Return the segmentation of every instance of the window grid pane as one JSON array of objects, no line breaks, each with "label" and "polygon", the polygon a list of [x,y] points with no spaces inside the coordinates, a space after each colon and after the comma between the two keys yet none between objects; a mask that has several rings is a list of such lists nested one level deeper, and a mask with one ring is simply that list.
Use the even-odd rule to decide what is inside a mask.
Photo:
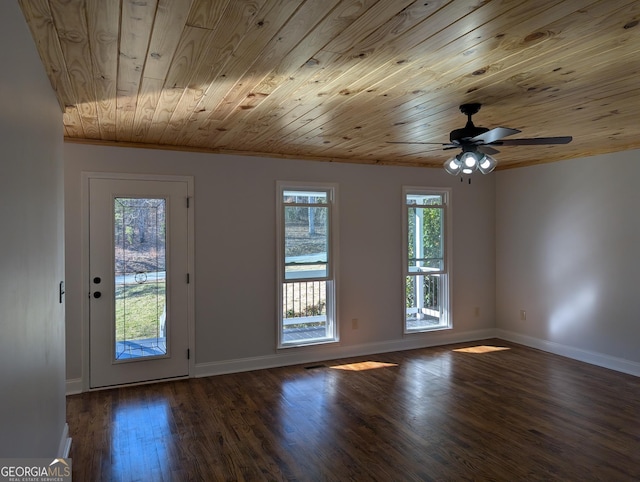
[{"label": "window grid pane", "polygon": [[417,194],[407,194],[406,199],[407,205],[437,205],[441,206],[444,205],[444,196],[441,194]]},{"label": "window grid pane", "polygon": [[329,222],[328,207],[304,207],[287,205],[284,209],[285,253],[285,279],[327,278],[328,274],[328,260]]},{"label": "window grid pane", "polygon": [[322,204],[326,205],[328,202],[328,191],[308,191],[286,190],[283,193],[283,203],[288,204]]},{"label": "window grid pane", "polygon": [[423,272],[444,271],[443,231],[443,208],[422,208],[408,207],[408,268],[410,272]]},{"label": "window grid pane", "polygon": [[327,281],[305,281],[301,282],[283,282],[283,292],[282,317],[283,321],[282,338],[285,343],[300,341],[307,341],[324,339],[331,336],[330,328],[327,317]]},{"label": "window grid pane", "polygon": [[442,275],[416,275],[416,276],[406,276],[406,327],[407,331],[428,329],[441,326],[442,322],[441,287]]}]

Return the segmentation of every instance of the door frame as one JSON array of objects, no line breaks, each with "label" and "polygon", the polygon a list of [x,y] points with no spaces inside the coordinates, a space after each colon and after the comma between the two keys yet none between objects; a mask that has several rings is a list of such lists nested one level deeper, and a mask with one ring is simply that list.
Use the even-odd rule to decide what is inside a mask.
[{"label": "door frame", "polygon": [[[91,179],[105,179],[125,181],[131,180],[148,181],[178,181],[187,183],[189,208],[187,212],[188,218],[187,222],[188,226],[187,254],[189,278],[188,291],[187,324],[189,349],[188,372],[187,377],[192,378],[195,372],[195,274],[194,201],[194,176],[146,174],[135,174],[115,172],[92,172],[82,171],[81,176],[81,256],[82,316],[82,345],[81,349],[82,367],[82,392],[94,391],[112,387],[90,389],[90,291],[89,234],[90,227],[89,220],[89,185]],[[133,383],[128,385],[136,385],[159,382],[153,381]]]}]

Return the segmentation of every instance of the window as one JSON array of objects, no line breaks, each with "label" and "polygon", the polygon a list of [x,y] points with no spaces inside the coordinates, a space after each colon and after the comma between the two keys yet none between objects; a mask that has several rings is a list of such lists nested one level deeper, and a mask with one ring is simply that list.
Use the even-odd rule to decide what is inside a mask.
[{"label": "window", "polygon": [[278,348],[308,345],[338,341],[335,294],[336,238],[336,185],[326,185],[290,183],[277,182],[278,242]]},{"label": "window", "polygon": [[448,256],[450,252],[449,215],[450,189],[403,188],[404,209],[403,230],[404,247],[403,251],[405,312],[404,321],[404,332],[408,333],[450,328],[451,320],[449,303],[450,267]]}]

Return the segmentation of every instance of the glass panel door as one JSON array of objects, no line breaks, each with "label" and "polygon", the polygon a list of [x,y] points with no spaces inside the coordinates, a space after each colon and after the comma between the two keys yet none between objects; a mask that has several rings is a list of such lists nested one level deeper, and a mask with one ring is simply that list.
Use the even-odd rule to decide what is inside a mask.
[{"label": "glass panel door", "polygon": [[97,175],[88,179],[89,215],[89,357],[90,387],[94,388],[187,376],[190,365],[189,322],[192,285],[189,281],[190,213],[186,202],[190,193],[190,183],[182,178],[146,180],[140,177],[134,179],[105,177]]}]

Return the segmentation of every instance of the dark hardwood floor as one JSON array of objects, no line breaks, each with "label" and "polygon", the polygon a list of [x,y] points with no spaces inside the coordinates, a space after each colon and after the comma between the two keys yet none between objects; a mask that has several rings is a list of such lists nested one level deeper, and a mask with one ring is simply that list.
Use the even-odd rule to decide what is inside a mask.
[{"label": "dark hardwood floor", "polygon": [[517,480],[610,481],[640,480],[640,379],[499,340],[488,341],[368,356],[307,366],[298,366],[86,393],[68,397],[67,414],[72,440],[73,481],[297,480],[306,481]]}]

